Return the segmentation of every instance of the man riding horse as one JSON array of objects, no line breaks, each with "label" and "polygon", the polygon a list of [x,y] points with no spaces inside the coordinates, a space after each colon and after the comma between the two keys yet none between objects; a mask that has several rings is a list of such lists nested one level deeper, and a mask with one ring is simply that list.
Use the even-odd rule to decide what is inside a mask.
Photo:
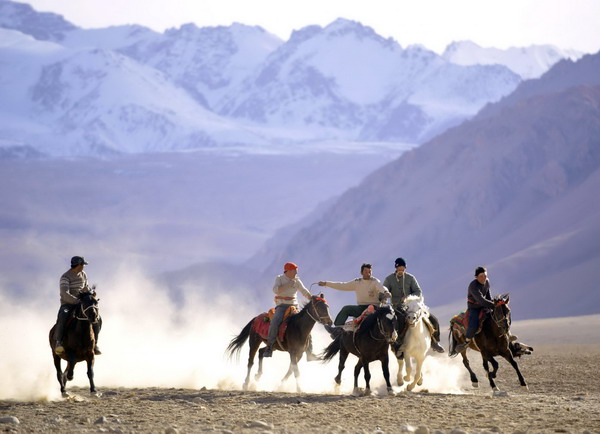
[{"label": "man riding horse", "polygon": [[357,305],[347,305],[343,307],[334,320],[334,327],[326,326],[327,330],[334,339],[343,332],[342,327],[350,315],[357,319],[370,305],[378,306],[383,299],[391,297],[390,293],[381,283],[378,278],[372,277],[372,265],[364,262],[361,267],[361,277],[348,282],[341,282],[319,281],[319,286],[326,286],[335,289],[345,291],[354,291],[356,294]]},{"label": "man riding horse", "polygon": [[[276,306],[274,315],[270,323],[267,343],[267,347],[263,353],[263,357],[271,357],[274,345],[277,339],[278,332],[286,311],[291,306],[297,306],[297,301],[296,292],[300,292],[307,300],[311,301],[311,294],[297,275],[298,271],[298,267],[295,263],[289,262],[284,265],[284,273],[277,276],[274,283],[273,290],[275,294],[275,302]],[[309,341],[306,353],[308,361],[314,361],[321,359],[313,353],[312,340],[309,335]]]},{"label": "man riding horse", "polygon": [[[485,267],[480,266],[475,269],[475,279],[469,284],[468,289],[467,303],[468,307],[468,327],[465,335],[466,340],[455,348],[452,355],[460,353],[468,348],[471,341],[479,328],[479,318],[482,309],[494,309],[495,305],[490,292],[490,283],[487,271]],[[515,341],[517,337],[509,334],[509,341]]]},{"label": "man riding horse", "polygon": [[[406,298],[412,295],[422,297],[422,291],[414,275],[406,272],[406,262],[402,257],[395,259],[395,265],[396,271],[385,278],[383,285],[391,292],[392,298],[392,305],[396,310],[400,310]],[[429,323],[433,326],[433,330],[429,329],[431,333],[431,348],[440,353],[444,353],[444,348],[439,344],[440,338],[440,329],[439,322],[433,314],[428,313],[428,317]],[[408,327],[408,323],[404,322],[404,327],[399,331],[398,342],[400,346],[400,351],[402,351],[402,343]]]},{"label": "man riding horse", "polygon": [[[61,355],[65,350],[62,344],[65,326],[68,320],[72,315],[74,310],[80,302],[79,294],[86,292],[93,292],[93,289],[88,286],[87,274],[83,270],[85,265],[88,265],[84,258],[79,256],[75,256],[71,258],[71,268],[62,275],[60,279],[60,299],[61,305],[58,314],[54,337],[55,343],[54,351],[57,355]],[[96,344],[101,327],[101,320],[92,326]],[[94,354],[98,355],[102,354],[97,345],[94,348]]]}]

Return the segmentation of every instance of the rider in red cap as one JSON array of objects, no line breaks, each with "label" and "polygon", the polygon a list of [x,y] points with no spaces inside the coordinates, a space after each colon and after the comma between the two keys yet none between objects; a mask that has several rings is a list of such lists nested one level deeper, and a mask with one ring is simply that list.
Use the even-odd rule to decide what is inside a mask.
[{"label": "rider in red cap", "polygon": [[[311,300],[311,294],[297,275],[298,267],[294,262],[287,262],[284,266],[284,273],[276,277],[273,288],[275,294],[275,305],[276,303],[275,313],[270,323],[267,343],[267,347],[263,353],[263,357],[272,357],[272,349],[276,341],[279,328],[283,319],[284,314],[290,305],[297,305],[296,291],[300,291],[307,300]],[[307,350],[307,360],[311,361],[320,359],[312,353],[312,341],[309,337],[309,346]]]}]

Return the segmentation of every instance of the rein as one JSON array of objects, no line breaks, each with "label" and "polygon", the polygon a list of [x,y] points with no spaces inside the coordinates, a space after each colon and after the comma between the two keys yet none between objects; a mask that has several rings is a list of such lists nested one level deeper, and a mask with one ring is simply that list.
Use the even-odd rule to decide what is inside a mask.
[{"label": "rein", "polygon": [[[309,309],[305,310],[309,316],[313,321],[318,322],[322,324],[325,324],[324,320],[328,320],[328,316],[324,315],[323,316],[319,316],[318,312],[314,303],[312,299],[311,298],[310,304],[314,311],[316,318],[311,314]],[[319,297],[318,296],[317,300],[325,302],[325,300]]]},{"label": "rein", "polygon": [[[85,308],[86,309],[81,308],[77,311],[81,310],[81,313],[83,317],[80,317],[78,314],[76,317],[77,320],[84,321],[90,321],[86,313],[88,309],[95,309],[96,311],[96,316],[98,316],[98,308],[92,304],[91,305]],[[97,323],[98,322],[97,318],[93,323]]]}]

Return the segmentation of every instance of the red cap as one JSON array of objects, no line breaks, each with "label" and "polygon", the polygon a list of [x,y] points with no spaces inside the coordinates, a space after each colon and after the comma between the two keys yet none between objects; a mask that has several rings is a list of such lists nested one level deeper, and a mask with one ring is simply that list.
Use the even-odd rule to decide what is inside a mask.
[{"label": "red cap", "polygon": [[295,263],[289,262],[284,265],[284,271],[289,271],[298,269],[298,267]]}]

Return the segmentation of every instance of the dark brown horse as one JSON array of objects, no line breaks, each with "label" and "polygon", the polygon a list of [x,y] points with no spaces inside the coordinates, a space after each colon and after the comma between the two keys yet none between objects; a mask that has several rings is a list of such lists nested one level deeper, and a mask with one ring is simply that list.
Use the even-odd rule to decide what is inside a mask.
[{"label": "dark brown horse", "polygon": [[[286,351],[290,354],[290,366],[282,381],[283,383],[294,372],[297,390],[301,391],[298,383],[300,374],[298,367],[298,363],[308,346],[311,331],[317,321],[323,324],[331,325],[333,321],[329,312],[329,307],[322,294],[318,296],[313,295],[308,303],[299,312],[288,319],[284,338],[281,342],[277,341],[274,346],[273,350]],[[250,375],[257,350],[259,354],[259,368],[254,380],[258,381],[262,375],[263,354],[266,347],[259,348],[262,343],[266,343],[266,339],[260,336],[253,327],[256,316],[243,328],[239,335],[231,340],[226,350],[230,358],[234,355],[238,355],[241,348],[248,339],[250,348],[247,369],[247,375],[242,389],[247,390],[250,380]]]},{"label": "dark brown horse", "polygon": [[[100,318],[98,308],[98,302],[93,293],[89,292],[79,294],[80,304],[74,309],[75,317],[68,320],[64,331],[63,342],[63,346],[65,350],[60,356],[54,353],[54,333],[56,325],[50,330],[49,339],[56,370],[57,377],[63,396],[68,395],[66,391],[66,382],[72,380],[76,363],[85,360],[87,363],[87,375],[89,379],[90,387],[90,393],[97,394],[94,382],[94,350],[95,340],[92,325],[98,322]],[[64,373],[61,368],[61,359],[67,360],[67,366]]]},{"label": "dark brown horse", "polygon": [[338,375],[334,378],[338,389],[341,383],[341,376],[347,357],[351,353],[359,358],[354,370],[354,395],[359,395],[361,392],[358,386],[358,377],[362,368],[364,368],[364,376],[366,384],[364,395],[371,394],[370,385],[371,374],[369,368],[369,363],[376,360],[381,362],[388,393],[393,394],[393,389],[390,382],[389,361],[389,345],[397,340],[397,318],[393,309],[389,306],[376,308],[375,312],[365,317],[356,331],[345,331],[336,337],[332,343],[326,348],[323,354],[323,362],[330,361],[339,351]]},{"label": "dark brown horse", "polygon": [[[495,307],[491,312],[486,315],[481,326],[481,331],[470,341],[469,348],[481,353],[484,368],[487,373],[490,385],[494,391],[500,391],[494,382],[498,369],[498,362],[493,358],[496,356],[501,356],[507,360],[516,371],[520,384],[523,388],[528,389],[527,385],[520,371],[518,364],[514,358],[511,349],[509,337],[509,330],[511,321],[509,303],[509,295],[505,294],[494,298]],[[450,328],[450,354],[454,353],[457,345],[465,342],[465,337],[460,328],[453,324]],[[469,361],[466,354],[467,348],[460,353],[462,357],[464,365],[469,373],[473,387],[478,387],[478,380],[475,374],[470,367]],[[493,370],[489,371],[489,363],[491,363]]]}]

